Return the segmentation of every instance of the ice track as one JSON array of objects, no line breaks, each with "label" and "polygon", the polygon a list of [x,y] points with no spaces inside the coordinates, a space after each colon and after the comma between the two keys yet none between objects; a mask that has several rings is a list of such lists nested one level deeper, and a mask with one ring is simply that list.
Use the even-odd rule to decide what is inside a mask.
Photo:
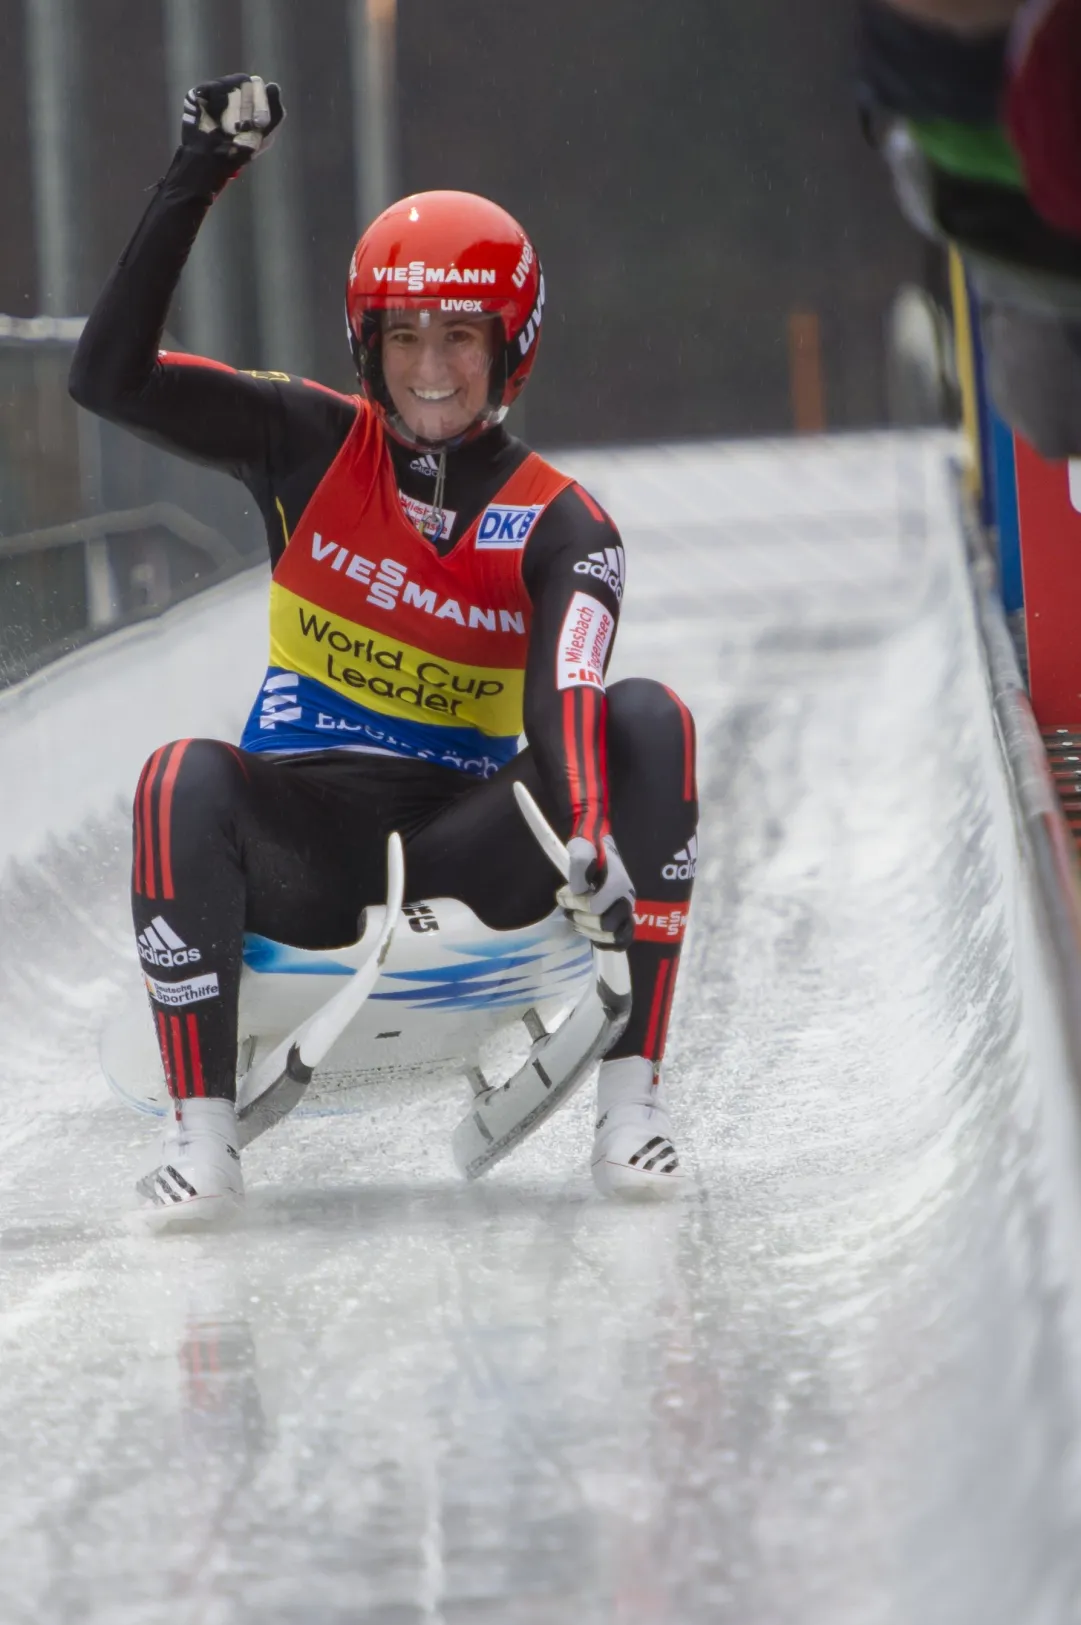
[{"label": "ice track", "polygon": [[669,1055],[674,1117],[693,1179],[678,1210],[619,1210],[595,1200],[588,1179],[589,1091],[479,1187],[458,1184],[448,1149],[460,1095],[381,1094],[368,1117],[290,1122],[247,1154],[250,1207],[243,1229],[219,1237],[148,1239],[125,1227],[131,1184],[154,1130],[113,1102],[96,1070],[97,1033],[138,976],[126,913],[127,807],[142,758],[163,739],[194,732],[235,736],[263,666],[262,573],[75,657],[0,699],[0,1612],[3,1625],[423,1625],[1061,1625],[1078,1617],[1081,1517],[1078,1477],[1080,1151],[1030,890],[995,738],[944,463],[946,440],[863,436],[808,446],[692,447],[565,459],[624,526],[631,579],[617,672],[657,675],[679,689],[698,714],[704,818],[693,923]]}]

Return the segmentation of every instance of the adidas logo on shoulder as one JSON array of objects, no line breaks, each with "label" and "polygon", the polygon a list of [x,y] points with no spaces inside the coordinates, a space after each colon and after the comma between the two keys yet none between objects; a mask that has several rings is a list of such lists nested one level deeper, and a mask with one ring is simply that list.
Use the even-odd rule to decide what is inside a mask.
[{"label": "adidas logo on shoulder", "polygon": [[432,454],[424,454],[413,459],[409,464],[410,470],[434,479],[438,476],[438,461]]},{"label": "adidas logo on shoulder", "polygon": [[678,851],[669,862],[664,865],[661,872],[664,879],[671,880],[682,880],[694,878],[696,874],[697,854],[697,836],[692,835],[685,848]]},{"label": "adidas logo on shoulder", "polygon": [[197,948],[188,947],[161,916],[157,916],[137,938],[138,951],[142,959],[148,963],[160,967],[180,966],[200,962],[201,954]]},{"label": "adidas logo on shoulder", "polygon": [[579,561],[573,566],[575,573],[591,576],[607,585],[614,594],[617,600],[621,600],[625,582],[625,553],[621,545],[590,553],[587,559]]}]

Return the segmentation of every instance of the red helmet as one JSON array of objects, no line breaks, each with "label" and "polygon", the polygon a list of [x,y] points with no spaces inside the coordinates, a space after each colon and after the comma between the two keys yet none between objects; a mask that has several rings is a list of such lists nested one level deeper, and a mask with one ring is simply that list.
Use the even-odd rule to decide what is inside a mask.
[{"label": "red helmet", "polygon": [[475,194],[453,191],[433,191],[405,197],[382,212],[359,240],[350,263],[346,294],[347,327],[362,391],[398,438],[417,443],[395,414],[382,374],[380,313],[385,309],[407,307],[499,317],[502,325],[502,343],[493,362],[488,410],[457,440],[468,439],[501,420],[527,381],[536,354],[544,296],[544,282],[537,253],[520,225],[498,205]]}]

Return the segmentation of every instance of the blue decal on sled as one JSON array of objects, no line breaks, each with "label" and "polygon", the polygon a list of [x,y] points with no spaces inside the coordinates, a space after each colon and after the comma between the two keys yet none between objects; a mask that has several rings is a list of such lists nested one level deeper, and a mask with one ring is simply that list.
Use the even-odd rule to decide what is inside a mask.
[{"label": "blue decal on sled", "polygon": [[244,933],[243,962],[253,972],[295,975],[323,975],[346,976],[354,974],[356,967],[329,959],[312,959],[305,950],[299,950],[253,933]]}]

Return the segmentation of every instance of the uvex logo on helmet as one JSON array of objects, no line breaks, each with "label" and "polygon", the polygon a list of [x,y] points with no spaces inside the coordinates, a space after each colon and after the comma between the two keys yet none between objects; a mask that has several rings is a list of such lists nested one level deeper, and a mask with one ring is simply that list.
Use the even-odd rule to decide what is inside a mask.
[{"label": "uvex logo on helmet", "polygon": [[529,270],[536,258],[532,245],[526,240],[523,246],[519,262],[512,274],[512,280],[516,288],[520,289],[524,288],[529,274]]},{"label": "uvex logo on helmet", "polygon": [[537,252],[518,223],[496,203],[470,193],[443,191],[415,194],[391,206],[374,220],[357,244],[350,265],[346,295],[348,332],[363,393],[397,438],[409,441],[409,431],[396,419],[382,373],[382,311],[402,306],[498,319],[502,338],[493,361],[487,408],[461,439],[469,439],[502,418],[527,381],[535,358],[544,300],[543,278]]},{"label": "uvex logo on helmet", "polygon": [[522,357],[527,355],[535,340],[539,335],[542,311],[545,297],[545,289],[543,276],[541,276],[536,304],[523,331],[518,336],[518,343]]}]

